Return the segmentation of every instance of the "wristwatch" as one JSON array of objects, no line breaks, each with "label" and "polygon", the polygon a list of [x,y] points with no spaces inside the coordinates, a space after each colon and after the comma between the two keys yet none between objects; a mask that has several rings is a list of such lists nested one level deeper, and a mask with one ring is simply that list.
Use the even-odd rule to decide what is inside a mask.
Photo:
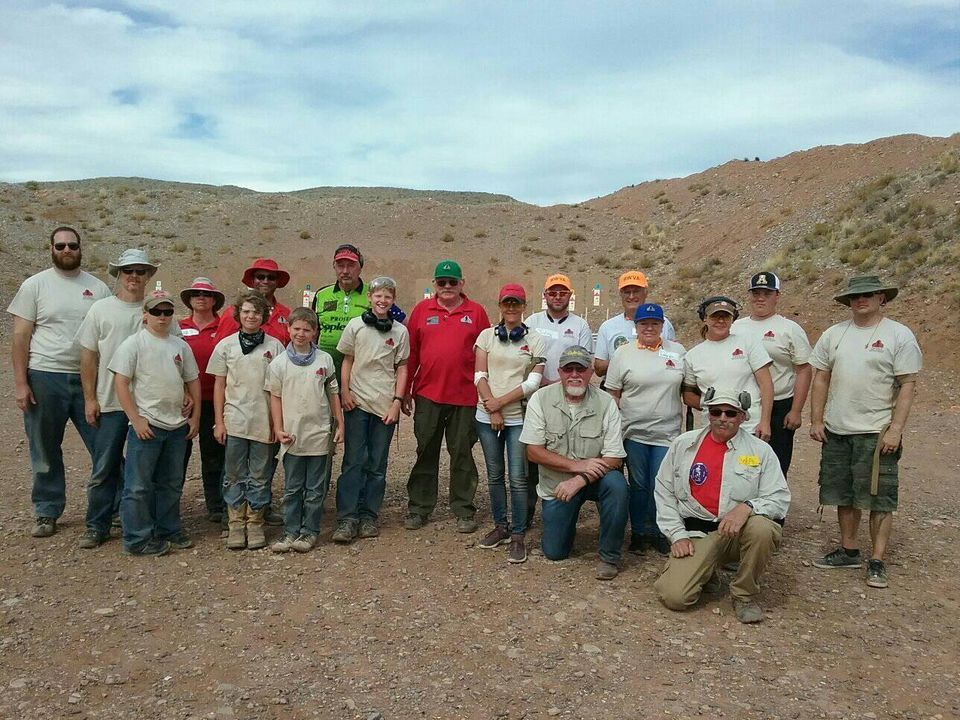
[{"label": "wristwatch", "polygon": [[751,510],[752,514],[755,510],[753,503],[751,501],[747,500],[748,501],[744,501],[744,504],[748,506]]}]

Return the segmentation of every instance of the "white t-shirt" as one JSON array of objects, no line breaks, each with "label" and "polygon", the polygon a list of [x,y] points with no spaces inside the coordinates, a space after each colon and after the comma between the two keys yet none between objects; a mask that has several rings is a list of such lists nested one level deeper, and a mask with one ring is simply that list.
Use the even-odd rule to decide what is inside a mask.
[{"label": "white t-shirt", "polygon": [[350,378],[350,390],[359,407],[365,411],[381,418],[389,411],[395,393],[396,367],[407,362],[410,352],[408,328],[396,321],[388,332],[381,332],[374,327],[366,325],[360,317],[355,317],[348,322],[337,345],[337,351],[354,357]]},{"label": "white t-shirt", "polygon": [[811,348],[807,335],[799,324],[778,314],[761,320],[745,317],[735,320],[730,333],[748,336],[760,341],[772,360],[771,372],[774,388],[774,400],[780,400],[793,397],[796,378],[796,367],[809,363]]},{"label": "white t-shirt", "polygon": [[276,358],[285,352],[284,346],[268,334],[263,343],[246,356],[242,353],[238,333],[233,333],[220,341],[214,349],[207,367],[207,374],[226,378],[224,420],[228,435],[263,443],[270,443],[269,396],[264,390],[268,366]]},{"label": "white t-shirt", "polygon": [[904,324],[883,317],[877,326],[865,328],[858,327],[850,320],[834,325],[826,330],[817,342],[810,359],[811,365],[818,369],[832,372],[824,418],[826,428],[831,432],[842,435],[868,433],[878,433],[890,421],[898,389],[895,377],[919,373],[922,368],[922,354],[914,334]]},{"label": "white t-shirt", "polygon": [[295,437],[294,441],[285,450],[295,456],[323,456],[329,453],[331,418],[331,405],[330,398],[340,393],[333,359],[329,353],[318,349],[312,362],[304,367],[292,363],[285,350],[270,363],[264,389],[274,395],[281,398],[283,411],[283,430]]},{"label": "white t-shirt", "polygon": [[144,329],[125,339],[116,350],[109,365],[109,371],[129,378],[132,395],[138,411],[150,424],[163,429],[172,430],[184,425],[188,420],[182,416],[184,384],[199,378],[199,371],[192,351],[182,338],[168,335],[160,339]]},{"label": "white t-shirt", "polygon": [[667,446],[682,432],[683,408],[680,390],[683,377],[683,359],[686,353],[684,346],[676,342],[664,341],[660,349],[655,351],[638,348],[636,342],[623,345],[615,352],[606,376],[605,386],[609,390],[621,391],[620,410],[623,421],[623,438],[650,445]]},{"label": "white t-shirt", "polygon": [[563,351],[569,347],[577,345],[585,347],[588,351],[593,352],[593,342],[592,333],[588,324],[582,317],[571,313],[561,320],[555,320],[551,318],[547,311],[541,311],[532,315],[524,321],[531,331],[536,331],[544,341],[546,350],[545,355],[546,361],[544,371],[544,378],[551,382],[559,380],[558,366],[559,358]]},{"label": "white t-shirt", "polygon": [[[600,325],[596,344],[595,359],[609,360],[613,357],[615,350],[622,345],[637,339],[636,325],[633,321],[626,318],[622,312],[615,316],[610,318]],[[671,322],[665,316],[661,336],[662,340],[676,341],[676,332]]]},{"label": "white t-shirt", "polygon": [[[684,361],[684,385],[699,388],[702,394],[710,387],[738,392],[749,391],[752,400],[748,418],[741,426],[750,433],[758,426],[761,417],[760,390],[753,373],[772,362],[762,343],[749,336],[732,334],[720,341],[705,340],[687,351]],[[706,411],[704,407],[704,419],[706,422]]]},{"label": "white t-shirt", "polygon": [[[546,351],[544,340],[538,333],[531,330],[519,341],[502,342],[497,338],[494,327],[482,330],[475,343],[475,347],[487,352],[488,382],[492,394],[496,397],[502,396],[517,388],[536,365],[542,362]],[[505,425],[523,425],[523,409],[522,400],[517,400],[500,409]],[[485,423],[491,422],[489,415],[478,400],[476,419]]]},{"label": "white t-shirt", "polygon": [[111,295],[110,288],[96,277],[84,271],[69,277],[52,267],[25,279],[7,309],[11,314],[35,324],[30,343],[29,369],[42,371],[79,374],[79,347],[75,342],[75,336],[85,316],[95,302]]}]

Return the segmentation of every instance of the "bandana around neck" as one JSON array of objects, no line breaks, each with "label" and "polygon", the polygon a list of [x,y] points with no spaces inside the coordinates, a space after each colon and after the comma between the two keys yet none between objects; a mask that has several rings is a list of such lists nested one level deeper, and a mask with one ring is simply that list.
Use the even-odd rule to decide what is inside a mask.
[{"label": "bandana around neck", "polygon": [[315,358],[318,347],[315,343],[311,342],[309,351],[303,354],[299,353],[295,350],[292,340],[286,348],[286,352],[290,360],[294,365],[301,366],[307,366],[311,364]]},{"label": "bandana around neck", "polygon": [[257,347],[265,341],[265,333],[262,328],[253,334],[246,333],[241,330],[238,334],[242,353],[245,355],[249,354]]}]

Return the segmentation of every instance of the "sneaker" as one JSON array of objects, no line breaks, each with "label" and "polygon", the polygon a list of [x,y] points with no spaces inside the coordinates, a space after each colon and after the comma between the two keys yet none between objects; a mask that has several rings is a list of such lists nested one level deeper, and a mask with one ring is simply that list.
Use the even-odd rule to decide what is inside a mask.
[{"label": "sneaker", "polygon": [[527,560],[527,553],[525,547],[523,534],[514,534],[509,537],[508,562],[516,564],[522,563]]},{"label": "sneaker", "polygon": [[657,534],[651,544],[660,555],[667,556],[671,554],[671,543],[663,534]]},{"label": "sneaker", "polygon": [[308,535],[300,535],[291,545],[292,549],[300,553],[304,553],[308,552],[315,547],[317,540],[317,536],[310,534]]},{"label": "sneaker", "polygon": [[458,533],[467,534],[473,533],[477,531],[479,526],[475,519],[471,517],[465,518],[458,518],[456,524],[456,530]]},{"label": "sneaker", "polygon": [[225,513],[222,511],[210,511],[207,517],[208,521],[214,524],[220,524],[222,521]]},{"label": "sneaker", "polygon": [[884,562],[880,560],[872,559],[868,561],[868,567],[866,583],[869,587],[880,588],[887,588],[889,583],[887,574]]},{"label": "sneaker", "polygon": [[618,574],[618,569],[616,565],[605,561],[599,560],[596,565],[596,579],[601,580],[613,580]]},{"label": "sneaker", "polygon": [[379,536],[380,532],[377,522],[369,519],[361,520],[357,533],[357,538],[374,538]]},{"label": "sneaker", "polygon": [[632,534],[628,548],[628,552],[639,555],[644,553],[649,546],[649,542],[647,536]]},{"label": "sneaker", "polygon": [[270,551],[277,553],[283,553],[287,552],[293,548],[294,544],[297,540],[297,536],[286,534],[270,546]]},{"label": "sneaker", "polygon": [[424,526],[426,519],[421,515],[413,513],[409,513],[406,518],[404,524],[405,529],[410,530],[419,530]]},{"label": "sneaker", "polygon": [[331,537],[332,541],[343,544],[350,543],[357,535],[357,528],[354,522],[350,520],[345,520],[339,522]]},{"label": "sneaker", "polygon": [[193,541],[187,533],[181,530],[180,532],[167,538],[174,550],[184,550],[193,547]]},{"label": "sneaker", "polygon": [[134,549],[124,547],[123,554],[130,556],[162,556],[168,554],[172,549],[171,543],[167,540],[161,540],[151,539],[138,548]]},{"label": "sneaker", "polygon": [[56,531],[56,524],[57,522],[55,518],[45,517],[41,516],[36,518],[34,527],[31,532],[32,537],[39,538],[51,537]]},{"label": "sneaker", "polygon": [[264,519],[264,523],[266,526],[279,527],[284,525],[284,520],[282,513],[278,513],[272,506],[268,506]]},{"label": "sneaker", "polygon": [[80,538],[78,545],[81,549],[95,549],[105,542],[109,538],[92,528],[87,528]]},{"label": "sneaker", "polygon": [[511,536],[506,527],[497,525],[489,532],[477,543],[477,547],[484,549],[491,549],[507,543],[511,542]]},{"label": "sneaker", "polygon": [[862,567],[862,556],[858,549],[856,554],[852,556],[848,555],[843,547],[839,547],[823,557],[813,561],[812,566],[823,569],[858,569]]},{"label": "sneaker", "polygon": [[722,589],[721,578],[715,570],[712,575],[702,587],[702,592],[708,594],[719,594]]},{"label": "sneaker", "polygon": [[122,522],[119,514],[114,514],[111,520],[111,528],[113,529],[122,530]]},{"label": "sneaker", "polygon": [[733,606],[737,619],[742,623],[748,624],[761,622],[764,618],[764,613],[758,604],[752,600],[742,600],[733,598]]}]

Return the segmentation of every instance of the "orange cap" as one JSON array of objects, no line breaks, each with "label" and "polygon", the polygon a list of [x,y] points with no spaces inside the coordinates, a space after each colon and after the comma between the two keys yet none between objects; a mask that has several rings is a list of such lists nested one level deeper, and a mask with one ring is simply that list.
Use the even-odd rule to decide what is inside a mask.
[{"label": "orange cap", "polygon": [[618,285],[618,289],[622,289],[627,286],[636,286],[645,288],[649,286],[646,277],[642,271],[631,270],[623,273],[619,278]]},{"label": "orange cap", "polygon": [[544,291],[555,285],[560,285],[572,291],[572,285],[568,277],[563,274],[557,273],[548,277],[544,285]]}]

